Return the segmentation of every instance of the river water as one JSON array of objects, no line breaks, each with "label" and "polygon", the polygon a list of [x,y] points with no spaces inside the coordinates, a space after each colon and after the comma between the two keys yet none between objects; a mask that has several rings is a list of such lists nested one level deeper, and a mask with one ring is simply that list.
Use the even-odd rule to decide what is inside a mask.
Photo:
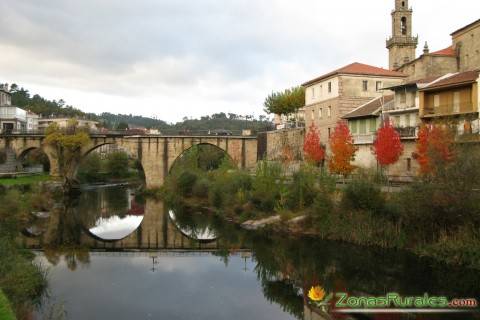
[{"label": "river water", "polygon": [[137,196],[135,189],[122,186],[85,189],[76,201],[56,206],[50,213],[42,213],[25,233],[24,244],[37,252],[36,261],[48,269],[49,288],[43,303],[36,312],[36,319],[47,318],[48,314],[66,315],[65,319],[210,319],[306,319],[479,319],[478,314],[352,314],[347,315],[335,312],[330,307],[320,308],[312,305],[306,294],[311,286],[320,285],[329,293],[345,292],[353,296],[381,296],[394,291],[403,296],[445,296],[449,298],[480,297],[480,275],[475,271],[450,267],[403,252],[379,250],[307,238],[295,239],[273,234],[248,232],[208,215],[179,208],[168,208],[161,202]]}]

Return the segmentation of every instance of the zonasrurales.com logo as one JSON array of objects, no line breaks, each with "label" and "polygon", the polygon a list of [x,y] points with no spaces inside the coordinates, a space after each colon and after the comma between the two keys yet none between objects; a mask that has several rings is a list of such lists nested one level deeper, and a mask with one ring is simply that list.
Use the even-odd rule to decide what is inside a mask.
[{"label": "zonasrurales.com logo", "polygon": [[[426,293],[422,296],[403,296],[394,292],[379,296],[354,296],[343,292],[339,292],[327,294],[324,288],[318,285],[312,287],[307,294],[312,304],[320,308],[324,311],[335,312],[353,312],[376,313],[384,312],[387,313],[419,313],[442,312],[474,312],[479,311],[478,306],[478,301],[474,298],[458,298],[450,299],[444,296],[432,296]],[[330,303],[333,297],[334,301]]]}]

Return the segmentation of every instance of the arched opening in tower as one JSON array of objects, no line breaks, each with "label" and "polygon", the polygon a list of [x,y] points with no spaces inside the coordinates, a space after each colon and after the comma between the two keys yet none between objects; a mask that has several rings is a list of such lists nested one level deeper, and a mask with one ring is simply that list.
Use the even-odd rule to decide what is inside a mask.
[{"label": "arched opening in tower", "polygon": [[407,35],[407,21],[406,17],[402,17],[401,20],[401,31],[402,35]]}]

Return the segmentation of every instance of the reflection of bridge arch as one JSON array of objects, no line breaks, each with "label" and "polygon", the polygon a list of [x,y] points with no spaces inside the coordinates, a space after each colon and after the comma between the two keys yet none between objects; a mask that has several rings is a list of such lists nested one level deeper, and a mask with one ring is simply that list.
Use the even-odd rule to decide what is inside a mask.
[{"label": "reflection of bridge arch", "polygon": [[[160,187],[176,159],[192,146],[200,144],[211,144],[221,149],[241,168],[251,169],[255,167],[257,159],[257,141],[255,137],[230,136],[130,136],[108,135],[91,135],[91,142],[82,151],[83,156],[92,150],[106,144],[115,144],[126,150],[140,161],[145,173],[147,188]],[[0,149],[10,147],[18,156],[27,149],[40,148],[48,155],[51,169],[50,174],[57,177],[59,173],[55,151],[52,147],[44,143],[44,135],[14,134],[10,135],[1,135],[0,140]]]},{"label": "reflection of bridge arch", "polygon": [[[148,200],[146,204],[144,217],[139,227],[132,233],[123,239],[115,241],[105,241],[96,237],[82,230],[78,245],[94,250],[118,251],[119,250],[160,250],[165,249],[188,250],[218,249],[218,241],[206,243],[195,241],[182,234],[170,220],[162,202],[156,202],[152,200]],[[80,224],[74,227],[72,226],[67,227],[59,224],[60,219],[74,212],[62,212],[58,211],[50,217],[49,224],[46,231],[40,236],[33,238],[24,238],[25,245],[30,248],[35,249],[40,249],[52,242],[56,243],[56,237],[60,227],[73,229],[78,228],[84,228]]]}]

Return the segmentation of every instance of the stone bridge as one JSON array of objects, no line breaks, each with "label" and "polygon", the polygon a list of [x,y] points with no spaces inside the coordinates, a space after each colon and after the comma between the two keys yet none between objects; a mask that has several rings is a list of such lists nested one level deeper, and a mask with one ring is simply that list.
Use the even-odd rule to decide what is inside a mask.
[{"label": "stone bridge", "polygon": [[[82,156],[77,160],[77,164],[92,151],[104,145],[116,145],[140,161],[143,167],[146,179],[146,184],[148,188],[158,187],[162,185],[175,161],[193,146],[203,144],[213,145],[224,151],[240,168],[251,169],[255,167],[257,160],[257,137],[237,136],[132,136],[110,135],[91,135],[91,142],[81,150]],[[13,134],[0,136],[0,150],[9,150],[14,153],[17,159],[23,159],[31,150],[40,149],[48,156],[50,163],[50,175],[59,176],[58,162],[53,148],[44,142],[45,136],[37,134]]]}]

